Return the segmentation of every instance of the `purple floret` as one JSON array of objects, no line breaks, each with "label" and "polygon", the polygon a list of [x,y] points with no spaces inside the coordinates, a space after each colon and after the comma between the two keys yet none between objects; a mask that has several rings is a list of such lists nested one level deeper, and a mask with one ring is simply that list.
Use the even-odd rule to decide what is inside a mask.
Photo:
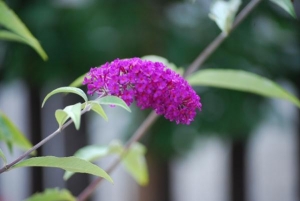
[{"label": "purple floret", "polygon": [[171,121],[176,121],[176,123],[189,124],[193,121],[196,114],[197,109],[201,110],[202,106],[200,102],[200,98],[184,78],[182,77],[174,71],[166,67],[163,63],[144,60],[137,58],[133,58],[129,59],[117,59],[109,63],[106,63],[99,67],[92,68],[85,78],[83,84],[87,85],[89,95],[96,93],[100,96],[111,95],[120,97],[126,102],[128,106],[135,100],[138,106],[142,109],[151,108],[155,110],[157,114],[162,115]]}]

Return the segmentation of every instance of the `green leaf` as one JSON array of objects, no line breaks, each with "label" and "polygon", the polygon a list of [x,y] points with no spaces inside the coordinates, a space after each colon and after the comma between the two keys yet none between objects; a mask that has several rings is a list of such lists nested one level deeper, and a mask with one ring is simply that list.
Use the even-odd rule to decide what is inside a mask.
[{"label": "green leaf", "polygon": [[295,18],[296,18],[296,15],[292,1],[293,2],[292,0],[291,0],[269,0],[272,2],[276,4],[282,8]]},{"label": "green leaf", "polygon": [[91,104],[91,109],[95,112],[101,116],[107,121],[108,121],[108,118],[105,112],[102,107],[98,102],[94,101],[90,101],[87,103]]},{"label": "green leaf", "polygon": [[2,30],[1,32],[0,30],[0,39],[14,41],[26,43],[25,39],[16,34],[13,33],[9,31]]},{"label": "green leaf", "polygon": [[87,103],[88,99],[86,95],[83,90],[80,89],[75,87],[61,87],[59,88],[58,88],[52,91],[48,94],[47,95],[43,101],[42,106],[43,107],[45,103],[48,99],[49,98],[53,95],[57,93],[73,93],[78,95],[82,97]]},{"label": "green leaf", "polygon": [[115,96],[107,96],[94,100],[103,105],[116,105],[121,107],[130,112],[131,112],[130,108],[127,105],[122,99]]},{"label": "green leaf", "polygon": [[68,106],[63,110],[73,121],[77,130],[80,128],[81,112],[81,103],[76,103],[78,104]]},{"label": "green leaf", "polygon": [[60,128],[62,127],[64,123],[69,119],[67,118],[71,118],[73,121],[77,130],[80,128],[81,112],[81,103],[76,103],[78,104],[68,106],[63,110],[56,110],[55,115],[55,116]]},{"label": "green leaf", "polygon": [[57,111],[56,109],[55,116],[60,128],[61,128],[64,123],[66,122],[69,117],[68,115],[64,110],[58,109]]},{"label": "green leaf", "polygon": [[136,144],[131,145],[131,147],[128,151],[128,152],[122,160],[122,163],[127,171],[137,182],[139,184],[143,186],[148,184],[149,179],[147,165],[145,157],[146,150],[145,146],[139,143],[134,143]]},{"label": "green leaf", "polygon": [[235,18],[235,17],[240,5],[241,5],[241,0],[231,0],[227,1],[223,0],[217,0],[213,1],[211,6],[210,11],[209,17],[216,22],[216,23],[221,30],[227,35],[230,31]]},{"label": "green leaf", "polygon": [[[123,158],[124,148],[119,141],[112,141],[109,146],[104,146],[90,145],[82,148],[77,151],[74,156],[82,159],[88,161],[93,162],[97,160],[112,154],[116,154],[123,157],[121,161],[127,172],[141,185],[146,185],[148,182],[148,171],[146,162],[145,157],[146,148],[142,144],[138,143],[134,143],[125,155]],[[69,179],[75,172],[66,171],[64,175],[65,180]]]},{"label": "green leaf", "polygon": [[26,167],[51,167],[65,169],[63,170],[79,173],[85,173],[95,175],[101,177],[102,177],[110,182],[113,182],[111,178],[104,170],[93,164],[85,160],[75,157],[64,157],[60,158],[52,156],[45,156],[43,157],[36,157],[25,160],[22,161],[13,166],[13,168]]},{"label": "green leaf", "polygon": [[146,55],[141,58],[142,60],[146,60],[156,62],[160,62],[164,64],[164,65],[178,73],[178,74],[183,75],[184,70],[182,69],[184,68],[179,68],[174,64],[168,61],[166,58],[155,55]]},{"label": "green leaf", "polygon": [[60,189],[55,188],[53,189],[47,189],[42,193],[36,193],[30,197],[25,200],[26,201],[75,201],[76,199],[68,190],[64,189],[58,190]]},{"label": "green leaf", "polygon": [[[109,147],[100,146],[92,145],[88,145],[90,146],[86,146],[78,150],[74,155],[74,156],[90,162],[94,161],[97,159],[107,156],[110,152]],[[63,180],[68,180],[74,173],[75,172],[66,171],[63,177],[65,179]]]},{"label": "green leaf", "polygon": [[[111,154],[120,154],[123,152],[123,148],[120,142],[118,141],[113,141],[107,146],[92,145],[86,146],[80,149],[75,152],[74,156],[82,159],[88,161],[93,162],[97,160],[107,156]],[[65,179],[63,180],[68,180],[74,173],[75,172],[66,171],[63,177]]]},{"label": "green leaf", "polygon": [[253,93],[268,97],[284,99],[289,101],[293,103],[300,108],[300,101],[294,96],[272,81],[268,79],[252,73],[240,70],[211,69],[206,70],[201,70],[197,72],[192,75],[187,79],[190,84],[196,86],[209,86],[213,87],[229,89]]},{"label": "green leaf", "polygon": [[30,32],[27,28],[13,11],[6,5],[4,1],[0,0],[0,25],[1,25],[20,37],[19,39],[22,38],[22,40],[14,40],[17,41],[26,43],[34,49],[35,49],[38,54],[45,60],[49,59],[48,58],[47,54],[45,52],[38,41],[37,40]]},{"label": "green leaf", "polygon": [[1,149],[0,147],[0,159],[1,157],[3,161],[6,165],[7,161],[6,158],[2,150]]},{"label": "green leaf", "polygon": [[85,77],[87,73],[86,73],[82,75],[72,82],[69,86],[72,87],[78,87],[82,86],[83,80],[84,82],[84,77]]},{"label": "green leaf", "polygon": [[7,145],[11,152],[12,150],[12,146],[14,146],[14,145],[24,150],[27,150],[31,148],[32,147],[31,143],[27,140],[23,133],[14,125],[4,113],[0,112],[0,141],[4,141]]}]

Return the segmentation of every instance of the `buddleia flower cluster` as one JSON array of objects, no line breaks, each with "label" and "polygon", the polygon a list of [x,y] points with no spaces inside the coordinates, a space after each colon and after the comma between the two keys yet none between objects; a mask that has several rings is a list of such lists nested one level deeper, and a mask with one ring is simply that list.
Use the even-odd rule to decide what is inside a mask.
[{"label": "buddleia flower cluster", "polygon": [[177,124],[190,124],[194,119],[197,109],[201,110],[202,105],[200,102],[200,98],[188,83],[186,80],[174,71],[166,67],[163,63],[144,60],[137,58],[131,58],[129,59],[117,59],[111,62],[108,62],[99,67],[91,68],[85,77],[83,83],[88,89],[88,94],[92,95],[96,93],[100,96],[112,95],[120,97],[126,102],[128,106],[135,100],[138,107],[142,109],[151,108],[159,115],[164,115],[165,118],[171,121],[176,121]]}]

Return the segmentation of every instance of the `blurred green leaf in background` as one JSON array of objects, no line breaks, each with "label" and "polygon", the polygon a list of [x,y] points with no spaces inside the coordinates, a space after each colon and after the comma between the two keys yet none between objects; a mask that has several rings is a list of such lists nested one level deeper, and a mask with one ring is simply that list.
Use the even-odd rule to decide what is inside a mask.
[{"label": "blurred green leaf in background", "polygon": [[1,25],[7,29],[8,30],[0,30],[0,39],[15,41],[24,43],[32,47],[43,59],[43,60],[47,60],[48,58],[47,54],[45,52],[38,41],[30,32],[27,28],[13,11],[7,6],[3,0],[0,0],[0,25]]},{"label": "blurred green leaf in background", "polygon": [[282,8],[286,11],[292,16],[295,18],[296,18],[296,15],[293,4],[293,0],[269,0],[273,2]]},{"label": "blurred green leaf in background", "polygon": [[300,108],[300,101],[294,96],[282,88],[272,81],[258,75],[252,73],[239,70],[234,70],[226,69],[228,70],[220,69],[207,69],[205,70],[201,70],[195,73],[187,79],[192,86],[206,86],[215,87],[234,90],[248,92],[268,97],[285,99],[291,102]]},{"label": "blurred green leaf in background", "polygon": [[[137,142],[132,144],[128,150],[125,150],[121,143],[118,141],[113,141],[107,146],[89,145],[82,148],[78,150],[74,153],[74,156],[88,161],[93,162],[102,158],[115,154],[119,155],[121,158],[121,162],[128,173],[135,179],[137,183],[143,186],[147,184],[149,180],[148,171],[147,165],[145,157],[146,151],[146,147],[140,143]],[[64,175],[65,180],[69,179],[74,173],[70,171],[66,171]],[[126,151],[126,153],[123,152]]]},{"label": "blurred green leaf in background", "polygon": [[59,189],[56,188],[52,189],[46,189],[44,192],[40,193],[36,193],[30,197],[25,200],[26,201],[55,201],[75,201],[76,199],[68,190],[64,189]]},{"label": "blurred green leaf in background", "polygon": [[0,112],[0,141],[1,141],[5,142],[10,151],[12,152],[12,150],[13,146],[17,146],[17,147],[22,149],[23,150],[27,150],[31,148],[32,146],[23,133],[12,123],[4,113]]},{"label": "blurred green leaf in background", "polygon": [[[80,3],[68,4],[58,2],[33,0],[29,4],[16,1],[7,1],[8,5],[15,11],[40,41],[51,59],[47,62],[43,62],[35,56],[35,53],[16,43],[10,43],[5,46],[5,56],[0,75],[5,80],[17,78],[23,78],[27,82],[35,86],[43,87],[45,83],[62,81],[62,85],[67,85],[80,76],[87,72],[92,67],[96,67],[117,58],[123,58],[140,57],[144,55],[159,55],[180,67],[187,68],[200,53],[221,31],[208,17],[211,1],[168,1],[131,1],[127,2],[117,1],[80,1]],[[254,73],[267,78],[277,83],[286,82],[296,87],[300,86],[299,81],[300,29],[299,22],[288,15],[282,15],[278,6],[269,1],[263,1],[252,14],[232,33],[221,46],[201,68],[206,69],[237,69]],[[231,139],[247,137],[264,116],[266,110],[272,109],[270,104],[266,104],[266,100],[256,95],[240,92],[201,86],[194,86],[200,96],[204,107],[190,126],[196,135],[207,135],[212,134]],[[152,135],[147,140],[151,150],[155,150],[160,157],[167,157],[175,153],[177,140],[177,130],[186,130],[184,126],[175,126],[161,117],[151,130]],[[137,126],[133,124],[126,132],[128,137]],[[247,2],[242,2],[240,8],[244,7]],[[187,140],[191,144],[194,140]]]}]

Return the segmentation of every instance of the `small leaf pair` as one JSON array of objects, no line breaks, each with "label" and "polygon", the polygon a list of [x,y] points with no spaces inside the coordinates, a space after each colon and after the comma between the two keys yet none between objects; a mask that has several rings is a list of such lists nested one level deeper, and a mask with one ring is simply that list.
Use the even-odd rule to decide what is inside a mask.
[{"label": "small leaf pair", "polygon": [[79,103],[65,107],[62,111],[61,109],[55,111],[55,116],[60,128],[61,128],[68,119],[71,118],[74,123],[77,130],[80,128],[81,112],[81,111],[87,107],[95,112],[101,116],[106,120],[108,120],[107,116],[103,109],[101,105],[116,105],[121,107],[130,112],[131,112],[130,108],[127,105],[123,100],[117,97],[113,96],[107,96],[99,98],[93,101],[88,101],[88,99],[86,95],[81,89],[74,87],[62,87],[52,91],[48,94],[46,96],[43,101],[42,106],[43,107],[46,101],[53,95],[59,93],[73,93],[78,95],[82,97],[85,101],[83,104]]},{"label": "small leaf pair", "polygon": [[61,128],[66,121],[70,118],[73,120],[74,124],[76,129],[79,130],[80,126],[81,114],[81,103],[76,103],[78,104],[68,106],[62,110],[60,109],[56,110],[55,115],[55,116],[60,128]]},{"label": "small leaf pair", "polygon": [[[67,106],[65,109],[61,110],[56,110],[55,115],[55,116],[60,128],[61,128],[66,121],[70,118],[72,119],[74,123],[77,130],[80,128],[81,112],[81,105],[80,103],[76,103],[78,104]],[[43,101],[42,106],[43,107],[46,101],[53,95],[59,93],[73,93],[78,95],[82,97],[87,103],[88,99],[86,95],[81,89],[73,87],[62,87],[52,91],[48,94],[46,96]]]}]

